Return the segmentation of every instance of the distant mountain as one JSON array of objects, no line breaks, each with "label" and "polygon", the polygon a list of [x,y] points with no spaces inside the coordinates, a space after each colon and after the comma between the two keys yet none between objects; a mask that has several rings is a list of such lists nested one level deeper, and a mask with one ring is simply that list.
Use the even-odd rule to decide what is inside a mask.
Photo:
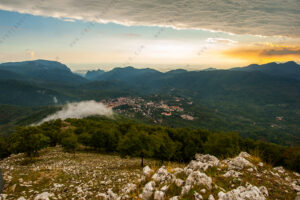
[{"label": "distant mountain", "polygon": [[103,70],[97,69],[99,70],[96,70],[88,71],[85,75],[86,78],[90,80],[97,80],[97,78],[98,78],[106,72]]},{"label": "distant mountain", "polygon": [[[94,72],[93,74],[99,74],[98,76],[95,76],[94,80],[103,81],[124,81],[130,83],[130,84],[138,82],[139,80],[143,80],[154,77],[163,73],[160,72],[152,69],[146,68],[148,69],[138,69],[131,67],[126,67],[124,68],[114,68],[113,70],[103,73],[100,72],[100,74],[99,73],[98,71]],[[91,76],[92,72],[89,72],[90,76]]]},{"label": "distant mountain", "polygon": [[12,62],[0,64],[0,70],[8,71],[15,73],[15,77],[11,76],[14,74],[9,74],[6,78],[3,74],[0,79],[20,79],[21,75],[23,80],[26,77],[27,80],[41,81],[43,82],[68,83],[74,84],[78,83],[79,84],[87,82],[88,81],[84,78],[71,72],[71,70],[65,65],[55,61],[39,60],[33,60],[35,61]]},{"label": "distant mountain", "polygon": [[268,75],[286,78],[300,80],[300,65],[293,61],[288,61],[290,62],[282,63],[276,63],[274,62],[266,64],[261,65],[253,64],[246,67],[234,68],[230,70],[234,71],[258,71]]},{"label": "distant mountain", "polygon": [[30,83],[22,81],[12,80],[0,80],[0,104],[7,104],[27,106],[40,106],[49,105],[62,104],[75,99],[66,95],[54,90],[43,87],[41,87],[34,83]]},{"label": "distant mountain", "polygon": [[175,70],[171,70],[165,73],[170,74],[175,74],[189,72],[187,70],[181,69],[177,69]]}]

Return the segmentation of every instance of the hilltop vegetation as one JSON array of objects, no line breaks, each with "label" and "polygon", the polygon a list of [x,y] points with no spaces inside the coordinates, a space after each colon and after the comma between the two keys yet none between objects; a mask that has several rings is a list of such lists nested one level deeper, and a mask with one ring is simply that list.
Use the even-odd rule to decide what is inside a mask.
[{"label": "hilltop vegetation", "polygon": [[7,139],[2,139],[0,143],[0,151],[3,157],[7,156],[11,153],[25,152],[28,156],[35,156],[39,150],[48,146],[55,146],[60,143],[68,152],[75,152],[79,144],[99,152],[116,153],[123,157],[128,156],[141,158],[141,164],[143,165],[143,158],[152,158],[162,161],[189,162],[196,153],[206,153],[220,157],[231,157],[236,155],[241,151],[252,152],[259,155],[265,162],[270,163],[276,166],[282,165],[289,169],[300,171],[300,152],[298,147],[285,147],[261,141],[256,141],[249,139],[243,139],[236,133],[225,133],[219,132],[213,133],[209,131],[199,129],[179,128],[172,128],[148,125],[132,122],[107,119],[92,118],[90,119],[69,119],[65,121],[58,120],[54,121],[46,122],[37,127],[21,127]]}]

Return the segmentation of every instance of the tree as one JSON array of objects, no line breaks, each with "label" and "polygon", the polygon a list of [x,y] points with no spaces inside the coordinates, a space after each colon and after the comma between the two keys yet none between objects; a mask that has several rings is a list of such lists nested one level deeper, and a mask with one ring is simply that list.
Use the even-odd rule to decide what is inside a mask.
[{"label": "tree", "polygon": [[0,159],[3,158],[7,157],[9,154],[8,148],[8,144],[6,140],[4,138],[0,137]]},{"label": "tree", "polygon": [[213,133],[215,134],[210,134],[207,141],[204,145],[204,149],[205,153],[206,153],[221,157],[232,157],[236,155],[240,152],[239,141],[239,135],[236,133]]},{"label": "tree", "polygon": [[12,136],[11,147],[12,151],[17,152],[25,152],[29,157],[36,156],[38,151],[39,150],[47,146],[49,142],[49,138],[42,134],[41,130],[39,128],[35,127],[18,127],[14,135]]},{"label": "tree", "polygon": [[68,152],[76,153],[75,152],[78,146],[78,141],[77,137],[74,133],[70,132],[69,132],[62,138],[61,143],[64,149]]},{"label": "tree", "polygon": [[171,160],[175,155],[175,154],[177,147],[176,143],[172,141],[172,140],[165,131],[158,131],[153,134],[149,136],[152,137],[152,140],[155,141],[156,146],[153,146],[154,153],[154,157],[160,159],[162,163],[166,160]]},{"label": "tree", "polygon": [[61,131],[62,123],[61,119],[56,119],[58,120],[55,120],[43,123],[40,127],[40,128],[45,136],[47,136],[50,140],[49,146],[55,146],[61,142],[62,136]]},{"label": "tree", "polygon": [[127,155],[132,156],[136,156],[141,158],[141,165],[143,168],[144,162],[144,157],[149,157],[153,156],[154,152],[154,147],[156,146],[155,141],[151,138],[147,132],[143,131],[139,131],[135,128],[131,128],[124,136],[122,136],[119,142],[118,146],[118,150],[121,156],[125,156]]}]

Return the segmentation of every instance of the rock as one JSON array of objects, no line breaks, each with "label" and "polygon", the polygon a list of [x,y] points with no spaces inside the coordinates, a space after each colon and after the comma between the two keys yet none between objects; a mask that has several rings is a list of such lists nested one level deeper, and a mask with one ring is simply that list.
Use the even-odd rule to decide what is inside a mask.
[{"label": "rock", "polygon": [[282,174],[286,173],[285,172],[285,169],[281,166],[273,168],[273,170],[278,172]]},{"label": "rock", "polygon": [[202,195],[196,192],[194,194],[194,199],[197,200],[203,200],[203,199]]},{"label": "rock", "polygon": [[144,186],[142,194],[141,193],[140,198],[145,199],[143,200],[147,200],[150,199],[153,194],[154,188],[155,190],[154,186],[155,188],[155,182],[153,181],[148,182],[145,186]]},{"label": "rock", "polygon": [[214,156],[209,155],[197,154],[195,156],[196,160],[192,160],[187,167],[184,168],[184,170],[186,174],[190,174],[192,171],[201,170],[205,171],[210,167],[217,166],[219,164],[219,160]]},{"label": "rock", "polygon": [[212,184],[212,179],[209,177],[204,173],[202,173],[198,171],[194,171],[194,172],[190,174],[186,180],[186,185],[192,185],[190,186],[197,185],[203,185],[210,189]]},{"label": "rock", "polygon": [[261,162],[259,162],[258,165],[259,167],[263,167],[265,165]]},{"label": "rock", "polygon": [[42,193],[37,195],[34,199],[35,200],[50,200],[48,199],[54,195],[52,193],[44,192]]},{"label": "rock", "polygon": [[232,159],[226,160],[223,162],[227,163],[229,171],[230,170],[241,170],[245,168],[246,167],[252,167],[254,168],[255,166],[243,157],[238,156]]},{"label": "rock", "polygon": [[179,200],[179,197],[177,196],[173,196],[175,197],[172,197],[168,200]]},{"label": "rock", "polygon": [[130,183],[128,184],[122,189],[122,193],[124,194],[128,194],[135,190],[136,190],[137,186],[134,184]]},{"label": "rock", "polygon": [[7,194],[0,194],[0,200],[6,200]]},{"label": "rock", "polygon": [[204,188],[199,191],[203,194],[207,193],[206,192],[206,188],[205,190]]},{"label": "rock", "polygon": [[164,166],[162,166],[152,177],[153,180],[160,183],[166,183],[175,179],[175,176],[167,171],[166,167]]},{"label": "rock", "polygon": [[251,157],[250,154],[249,154],[246,152],[239,152],[241,153],[237,156],[240,157],[247,158]]},{"label": "rock", "polygon": [[252,184],[248,184],[248,186],[246,187],[241,186],[237,188],[226,193],[222,192],[222,191],[218,193],[219,200],[229,200],[236,199],[255,200],[265,200],[266,198],[262,192],[255,186],[250,185]]},{"label": "rock", "polygon": [[177,179],[176,178],[175,183],[177,187],[181,187],[183,185],[184,181],[181,179]]},{"label": "rock", "polygon": [[265,186],[261,186],[260,188],[259,186],[259,189],[263,194],[266,198],[267,197],[269,196],[267,188]]},{"label": "rock", "polygon": [[168,187],[170,186],[167,185],[163,186],[160,190],[164,192],[165,192],[170,188]]},{"label": "rock", "polygon": [[300,192],[300,186],[298,185],[294,182],[293,184],[292,182],[292,187],[296,192]]},{"label": "rock", "polygon": [[108,189],[107,194],[107,200],[118,200],[118,195],[114,193],[111,189]]},{"label": "rock", "polygon": [[182,187],[181,194],[182,196],[187,194],[190,190],[191,189],[191,185],[186,185]]},{"label": "rock", "polygon": [[209,195],[208,200],[215,200],[215,199],[213,195]]},{"label": "rock", "polygon": [[235,177],[236,178],[240,176],[241,174],[242,176],[242,173],[232,170],[227,171],[225,174],[224,174],[221,176],[226,177]]},{"label": "rock", "polygon": [[255,170],[252,168],[248,168],[247,171],[249,172],[253,172]]},{"label": "rock", "polygon": [[164,200],[165,198],[165,193],[162,191],[155,191],[154,196],[154,200]]},{"label": "rock", "polygon": [[143,169],[143,175],[147,177],[151,177],[150,176],[153,172],[153,171],[149,166],[145,166]]},{"label": "rock", "polygon": [[177,168],[179,167],[172,169],[172,173],[175,175],[179,174],[179,173],[183,172],[183,169],[181,168]]},{"label": "rock", "polygon": [[18,200],[27,200],[22,196],[17,199]]}]

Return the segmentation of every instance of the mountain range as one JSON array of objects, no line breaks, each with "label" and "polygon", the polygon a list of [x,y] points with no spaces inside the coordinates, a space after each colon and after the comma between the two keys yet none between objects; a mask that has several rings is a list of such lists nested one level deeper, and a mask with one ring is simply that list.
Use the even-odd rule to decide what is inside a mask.
[{"label": "mountain range", "polygon": [[[167,97],[174,96],[190,98],[194,103],[206,108],[224,120],[221,124],[226,124],[226,127],[215,127],[220,130],[224,129],[243,132],[245,130],[244,136],[250,134],[258,136],[262,133],[272,135],[272,141],[279,141],[282,136],[289,139],[291,143],[299,144],[300,132],[299,118],[300,112],[300,65],[292,61],[284,63],[270,63],[262,65],[253,65],[225,70],[214,69],[195,71],[189,71],[182,69],[173,70],[164,73],[153,69],[137,69],[133,67],[115,68],[109,71],[98,70],[88,71],[83,77],[74,73],[65,65],[55,61],[39,60],[31,61],[4,63],[0,65],[0,104],[4,104],[24,107],[61,105],[67,102],[87,100],[99,100],[124,96],[145,96],[158,95]],[[261,126],[255,125],[243,126],[251,121],[261,121]],[[279,116],[284,116],[284,120],[278,125],[275,119]],[[206,118],[207,123],[214,124],[216,119]],[[270,123],[273,127],[274,122],[277,128],[270,131]]]}]

